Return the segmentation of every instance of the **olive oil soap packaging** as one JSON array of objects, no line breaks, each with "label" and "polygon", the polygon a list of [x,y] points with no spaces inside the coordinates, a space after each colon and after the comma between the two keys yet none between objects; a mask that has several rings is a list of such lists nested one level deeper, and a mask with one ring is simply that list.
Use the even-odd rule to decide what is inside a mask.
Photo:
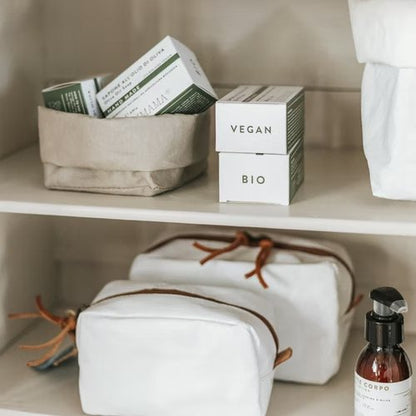
[{"label": "olive oil soap packaging", "polygon": [[73,81],[60,84],[49,87],[42,90],[45,107],[64,112],[84,114],[98,118],[102,118],[103,116],[97,101],[96,95],[104,86],[109,79],[110,75],[106,74],[107,75],[98,76],[77,81]]},{"label": "olive oil soap packaging", "polygon": [[304,177],[304,156],[303,149],[304,127],[304,92],[302,87],[276,86],[248,86],[244,85],[237,88],[216,103],[216,149],[219,153],[219,167],[220,173],[219,198],[220,202],[255,202],[288,205],[303,181]]},{"label": "olive oil soap packaging", "polygon": [[407,303],[396,289],[389,287],[382,287],[372,291],[370,297],[373,301],[373,310],[366,314],[366,329],[365,333],[368,344],[361,353],[356,366],[355,377],[355,416],[391,416],[396,415],[411,416],[412,400],[411,396],[412,380],[412,370],[408,356],[401,346],[404,338],[403,329],[404,321],[402,313],[407,311]]},{"label": "olive oil soap packaging", "polygon": [[184,45],[174,38],[167,36],[106,86],[96,97],[106,118],[146,116],[170,113],[194,114],[202,112],[215,103],[217,97],[194,53]]}]

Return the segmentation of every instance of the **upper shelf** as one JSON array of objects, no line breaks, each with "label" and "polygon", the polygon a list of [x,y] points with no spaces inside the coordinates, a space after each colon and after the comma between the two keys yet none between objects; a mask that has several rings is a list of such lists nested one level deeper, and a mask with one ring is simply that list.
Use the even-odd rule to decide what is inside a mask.
[{"label": "upper shelf", "polygon": [[289,207],[258,204],[218,204],[218,177],[215,167],[207,174],[180,189],[155,197],[130,197],[46,190],[43,185],[42,171],[38,147],[31,147],[0,161],[0,212],[94,218],[229,226],[355,233],[416,236],[416,203],[385,200],[373,197],[370,188],[368,170],[361,150],[310,150],[306,152],[306,169],[305,182]]}]

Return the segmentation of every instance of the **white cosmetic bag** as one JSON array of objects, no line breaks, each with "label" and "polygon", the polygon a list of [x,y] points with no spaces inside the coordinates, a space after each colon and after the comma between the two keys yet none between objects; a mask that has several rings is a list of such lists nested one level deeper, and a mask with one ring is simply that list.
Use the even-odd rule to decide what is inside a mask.
[{"label": "white cosmetic bag", "polygon": [[368,162],[373,195],[380,197],[394,199],[416,200],[416,119],[415,115],[416,97],[416,55],[414,51],[416,40],[416,0],[349,0],[352,27],[358,61],[366,64],[362,82],[362,117],[364,150]]},{"label": "white cosmetic bag", "polygon": [[232,290],[225,287],[153,284],[130,281],[114,281],[104,287],[90,306],[79,314],[77,325],[76,338],[79,355],[80,376],[79,387],[83,411],[87,414],[121,416],[207,416],[217,415],[262,416],[266,414],[273,382],[274,367],[290,357],[290,350],[279,353],[279,342],[274,328],[275,320],[273,307],[256,294],[242,290]]},{"label": "white cosmetic bag", "polygon": [[[155,282],[164,282],[170,284],[191,284],[250,290],[273,304],[278,321],[277,328],[285,347],[293,347],[293,357],[279,368],[275,378],[280,380],[319,384],[326,383],[339,369],[342,354],[347,340],[355,306],[354,281],[351,262],[345,250],[334,243],[320,243],[302,239],[280,236],[273,240],[267,237],[254,238],[240,231],[236,236],[198,235],[175,237],[161,243],[136,257],[130,271],[130,278],[139,281],[151,279]],[[206,255],[194,246],[195,240],[197,247],[209,253],[200,266],[199,261]]]}]

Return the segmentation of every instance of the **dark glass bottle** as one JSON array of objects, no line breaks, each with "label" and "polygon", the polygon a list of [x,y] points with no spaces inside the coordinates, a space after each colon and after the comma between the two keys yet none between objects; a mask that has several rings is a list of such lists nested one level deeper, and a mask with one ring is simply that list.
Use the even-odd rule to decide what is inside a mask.
[{"label": "dark glass bottle", "polygon": [[368,344],[362,351],[358,359],[355,370],[355,416],[392,416],[397,415],[410,416],[412,404],[411,397],[411,385],[412,369],[408,356],[400,345],[403,341],[404,336],[403,332],[404,320],[402,313],[407,311],[407,303],[396,289],[388,287],[383,287],[374,290],[370,293],[370,297],[373,301],[373,310],[366,314],[366,325],[365,336]]},{"label": "dark glass bottle", "polygon": [[368,346],[363,349],[358,359],[356,367],[356,373],[361,377],[368,380],[381,383],[390,383],[399,382],[407,379],[412,375],[412,371],[410,361],[405,351],[398,345],[390,347],[380,347],[369,343]]}]

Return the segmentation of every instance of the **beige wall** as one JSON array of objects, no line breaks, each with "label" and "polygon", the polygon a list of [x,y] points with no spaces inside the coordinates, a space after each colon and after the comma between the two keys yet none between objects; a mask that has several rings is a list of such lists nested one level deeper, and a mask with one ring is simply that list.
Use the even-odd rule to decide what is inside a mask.
[{"label": "beige wall", "polygon": [[[17,150],[37,140],[36,107],[40,99],[40,90],[43,84],[44,70],[44,44],[42,22],[44,9],[42,0],[0,0],[0,159]],[[27,321],[12,322],[7,319],[7,314],[14,311],[33,311],[35,294],[43,293],[47,304],[55,300],[57,282],[55,278],[54,262],[52,254],[52,231],[49,219],[29,216],[0,214],[0,349],[26,325]]]},{"label": "beige wall", "polygon": [[234,84],[245,83],[298,84],[316,88],[360,88],[361,67],[356,63],[349,21],[347,2],[343,0],[227,0],[160,0],[161,14],[161,35],[172,34],[185,42],[197,52],[212,81],[216,83]]},{"label": "beige wall", "polygon": [[45,32],[45,61],[46,71],[45,76],[47,80],[76,78],[91,74],[107,72],[119,72],[144,53],[159,39],[157,10],[158,2],[151,0],[55,0],[45,0],[44,22]]},{"label": "beige wall", "polygon": [[347,2],[343,0],[228,0],[92,0],[86,1],[46,0],[45,16],[46,20],[47,76],[73,75],[73,73],[93,70],[118,69],[135,59],[158,39],[168,34],[173,35],[191,47],[197,54],[212,82],[218,84],[265,83],[299,84],[314,88],[352,89],[357,90],[360,86],[362,67],[356,62],[350,27]]},{"label": "beige wall", "polygon": [[36,106],[40,99],[40,91],[43,80],[43,63],[44,65],[42,26],[43,2],[30,0],[1,0],[0,5],[0,109],[0,158],[36,140]]},{"label": "beige wall", "polygon": [[310,145],[338,147],[361,146],[361,132],[359,110],[359,91],[362,68],[355,59],[346,0],[229,0],[88,0],[46,0],[45,16],[46,80],[73,78],[97,72],[118,72],[130,64],[161,38],[168,34],[173,35],[193,49],[199,58],[212,83],[218,87],[231,87],[241,83],[282,84],[303,85],[307,87],[307,119],[306,142]]},{"label": "beige wall", "polygon": [[[49,82],[76,78],[99,72],[119,72],[165,35],[171,34],[190,46],[197,54],[212,82],[219,87],[231,87],[240,83],[298,84],[307,86],[306,143],[310,145],[337,147],[361,146],[359,91],[362,68],[355,59],[346,0],[261,0],[255,3],[251,0],[212,1],[194,0],[71,0],[3,0],[0,4],[0,54],[3,63],[0,69],[0,105],[4,110],[0,115],[0,157],[36,140],[35,108],[40,99],[40,88]],[[228,89],[220,88],[220,95]]]},{"label": "beige wall", "polygon": [[0,351],[22,328],[34,322],[25,320],[11,321],[6,318],[9,312],[28,312],[35,311],[34,296],[41,294],[46,305],[50,305],[56,302],[57,286],[56,270],[53,255],[53,237],[50,219],[43,217],[20,215],[12,215],[0,214]]}]

